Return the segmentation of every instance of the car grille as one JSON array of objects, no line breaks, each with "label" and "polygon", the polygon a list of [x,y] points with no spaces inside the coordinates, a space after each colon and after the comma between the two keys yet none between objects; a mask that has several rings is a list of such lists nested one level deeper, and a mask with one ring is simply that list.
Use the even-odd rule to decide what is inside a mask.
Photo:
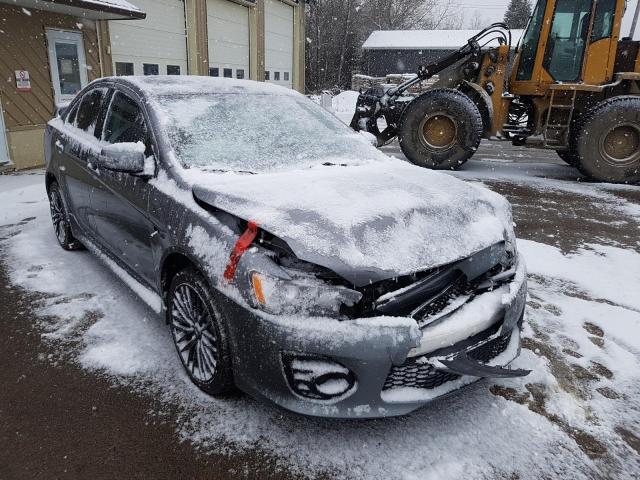
[{"label": "car grille", "polygon": [[[393,367],[386,380],[384,385],[383,390],[388,390],[405,387],[425,389],[434,389],[446,383],[460,378],[460,375],[455,374],[440,370],[427,363],[423,363],[427,356],[408,359],[403,365]],[[511,332],[509,334],[495,338],[475,348],[468,351],[467,354],[470,358],[483,363],[487,363],[505,351],[509,344],[511,337]]]},{"label": "car grille", "polygon": [[466,276],[461,275],[455,282],[441,292],[432,300],[417,309],[413,316],[417,320],[420,327],[431,317],[442,312],[453,302],[458,298],[466,296],[469,301],[477,286],[467,280]]}]

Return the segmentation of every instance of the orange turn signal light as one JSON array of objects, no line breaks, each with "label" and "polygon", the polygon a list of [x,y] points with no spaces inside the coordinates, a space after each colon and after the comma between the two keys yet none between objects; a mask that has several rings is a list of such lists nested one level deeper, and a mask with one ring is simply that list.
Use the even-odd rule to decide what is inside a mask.
[{"label": "orange turn signal light", "polygon": [[257,273],[253,273],[251,279],[252,277],[252,284],[256,298],[261,305],[266,305],[266,300],[263,289],[261,279]]}]

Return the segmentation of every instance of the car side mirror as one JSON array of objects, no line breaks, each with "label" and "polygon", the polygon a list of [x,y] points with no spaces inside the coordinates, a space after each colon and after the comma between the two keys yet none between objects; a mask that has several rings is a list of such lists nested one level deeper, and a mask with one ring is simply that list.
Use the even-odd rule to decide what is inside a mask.
[{"label": "car side mirror", "polygon": [[104,169],[112,171],[133,174],[143,174],[145,170],[145,145],[141,142],[135,143],[119,143],[110,145],[102,148],[101,153],[98,159],[97,166]]}]

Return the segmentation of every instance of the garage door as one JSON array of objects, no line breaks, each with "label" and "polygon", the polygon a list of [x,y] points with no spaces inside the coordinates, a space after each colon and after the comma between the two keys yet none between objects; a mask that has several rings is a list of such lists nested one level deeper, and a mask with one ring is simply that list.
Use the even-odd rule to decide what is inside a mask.
[{"label": "garage door", "polygon": [[135,0],[135,4],[147,14],[146,19],[142,20],[114,21],[109,22],[109,27],[115,75],[122,75],[187,74],[187,47],[186,42],[184,2],[180,0]]},{"label": "garage door", "polygon": [[293,64],[294,14],[293,7],[283,2],[276,0],[265,0],[265,77],[270,82],[292,88],[293,84]]},{"label": "garage door", "polygon": [[249,8],[227,0],[207,0],[208,44],[210,75],[223,77],[249,79],[250,52],[249,45]]}]

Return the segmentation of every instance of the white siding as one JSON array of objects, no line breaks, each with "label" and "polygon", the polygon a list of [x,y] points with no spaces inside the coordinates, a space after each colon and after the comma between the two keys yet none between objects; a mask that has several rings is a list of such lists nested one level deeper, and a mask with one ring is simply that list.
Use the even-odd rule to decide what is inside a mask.
[{"label": "white siding", "polygon": [[187,75],[187,55],[184,2],[180,0],[136,0],[136,5],[147,14],[146,19],[142,20],[112,21],[109,24],[114,71],[116,72],[116,62],[134,63],[134,74],[143,75],[143,64],[154,64],[159,66],[159,74],[167,74],[167,65],[180,66],[180,74]]},{"label": "white siding", "polygon": [[224,76],[224,69],[231,69],[232,77],[238,79],[238,70],[243,71],[245,79],[249,79],[250,57],[249,8],[227,0],[207,0],[208,55],[210,68],[217,68],[220,77]]},{"label": "white siding", "polygon": [[[269,82],[293,88],[293,52],[294,30],[294,11],[292,6],[277,0],[265,0],[265,70],[269,72]],[[276,80],[276,73],[280,78]],[[285,76],[288,76],[288,80],[285,80]]]}]

